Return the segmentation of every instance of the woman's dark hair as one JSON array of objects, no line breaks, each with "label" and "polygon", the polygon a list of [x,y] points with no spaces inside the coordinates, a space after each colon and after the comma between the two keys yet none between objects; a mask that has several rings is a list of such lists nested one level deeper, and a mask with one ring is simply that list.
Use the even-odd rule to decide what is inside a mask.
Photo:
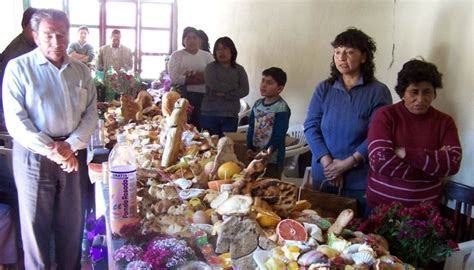
[{"label": "woman's dark hair", "polygon": [[38,9],[30,7],[26,9],[23,14],[21,25],[23,29],[27,27],[30,23],[30,21],[33,15]]},{"label": "woman's dark hair", "polygon": [[182,46],[185,47],[184,40],[187,35],[192,32],[193,32],[198,36],[199,36],[198,31],[196,28],[188,26],[189,27],[184,28],[182,36]]},{"label": "woman's dark hair", "polygon": [[201,40],[202,41],[202,45],[200,49],[205,51],[210,52],[210,48],[209,39],[206,33],[202,30],[198,30],[197,33],[197,34]]},{"label": "woman's dark hair", "polygon": [[217,48],[219,44],[222,44],[222,46],[229,49],[231,53],[231,57],[230,62],[231,62],[231,66],[235,68],[236,66],[237,50],[234,43],[229,37],[225,36],[220,38],[215,42],[213,50],[213,54],[215,61],[215,63],[218,63],[218,59],[216,54]]},{"label": "woman's dark hair", "polygon": [[427,62],[422,58],[420,59],[413,59],[407,62],[403,65],[402,70],[398,73],[397,84],[395,87],[395,91],[396,91],[400,98],[403,98],[405,92],[408,86],[413,83],[427,82],[433,85],[435,97],[436,95],[436,89],[442,87],[442,75],[434,64]]},{"label": "woman's dark hair", "polygon": [[[376,44],[374,40],[369,36],[360,30],[355,28],[348,28],[347,30],[337,35],[333,42],[331,42],[332,48],[346,47],[352,48],[360,50],[364,54],[366,58],[365,62],[361,64],[360,68],[363,79],[365,84],[371,82],[375,79],[374,75],[375,71],[374,56],[375,51],[376,53]],[[334,55],[330,66],[331,68],[330,76],[328,80],[331,84],[335,82],[342,74],[338,71],[334,61]]]},{"label": "woman's dark hair", "polygon": [[285,86],[285,85],[287,81],[287,75],[281,68],[275,67],[271,67],[269,68],[264,70],[262,73],[263,76],[270,76],[276,81],[279,86]]}]

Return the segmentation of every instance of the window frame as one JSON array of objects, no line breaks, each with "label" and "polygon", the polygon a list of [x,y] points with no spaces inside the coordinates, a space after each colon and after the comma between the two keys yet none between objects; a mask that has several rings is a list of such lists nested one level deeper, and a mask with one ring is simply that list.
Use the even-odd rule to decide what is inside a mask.
[{"label": "window frame", "polygon": [[[99,47],[106,45],[108,40],[107,34],[107,30],[112,29],[126,29],[133,30],[135,33],[134,48],[131,47],[134,60],[133,63],[133,69],[140,74],[142,73],[142,58],[148,56],[162,56],[169,55],[177,49],[177,0],[96,0],[99,4],[99,20],[98,25],[78,24],[71,20],[71,28],[76,28],[82,26],[86,26],[90,28],[99,30]],[[113,25],[106,23],[107,14],[106,3],[133,3],[136,7],[135,26]],[[142,5],[151,3],[171,5],[170,23],[168,27],[159,27],[143,26],[142,19]],[[142,47],[142,30],[150,30],[169,31],[169,52],[143,52]],[[70,16],[70,2],[79,0],[63,0],[63,10]],[[24,6],[31,6],[31,0],[25,0],[28,4]],[[144,78],[148,80],[153,78]],[[99,48],[95,49],[98,51]]]}]

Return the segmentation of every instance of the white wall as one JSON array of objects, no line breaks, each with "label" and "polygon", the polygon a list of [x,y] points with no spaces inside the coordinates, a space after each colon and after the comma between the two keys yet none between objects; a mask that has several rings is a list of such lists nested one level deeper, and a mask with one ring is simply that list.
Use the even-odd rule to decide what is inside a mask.
[{"label": "white wall", "polygon": [[[394,89],[397,74],[405,61],[417,56],[422,56],[428,61],[435,63],[443,74],[444,88],[438,91],[438,96],[433,105],[439,109],[452,115],[457,124],[464,152],[462,170],[452,179],[474,186],[474,120],[472,120],[474,95],[473,73],[474,45],[473,39],[474,25],[473,13],[474,9],[473,1],[467,0],[448,1],[434,0],[415,1],[411,0],[297,0],[293,1],[265,0],[199,0],[178,0],[178,38],[181,38],[182,29],[187,26],[193,26],[206,31],[213,47],[213,41],[222,36],[229,36],[235,41],[239,53],[237,61],[245,67],[250,79],[251,93],[246,99],[251,105],[259,96],[259,83],[262,69],[272,66],[279,66],[288,73],[288,83],[282,95],[288,102],[292,110],[291,124],[300,124],[304,121],[308,104],[315,86],[320,81],[328,77],[332,50],[330,43],[336,35],[350,26],[358,27],[374,38],[377,43],[376,66],[378,79],[387,84],[390,89]],[[392,90],[394,101],[400,101],[394,90]],[[392,48],[394,44],[394,48],[392,60]]]},{"label": "white wall", "polygon": [[0,5],[1,14],[0,19],[1,30],[0,41],[0,52],[2,52],[12,39],[16,37],[22,30],[21,23],[23,11],[23,1],[13,0],[1,0]]},{"label": "white wall", "polygon": [[[472,0],[289,0],[178,0],[178,39],[181,38],[182,29],[188,25],[205,30],[210,38],[211,43],[221,36],[230,36],[236,44],[239,54],[237,61],[245,67],[250,79],[251,93],[246,99],[251,105],[259,96],[259,83],[262,70],[273,65],[281,67],[288,73],[288,82],[283,94],[292,109],[291,124],[301,124],[304,120],[309,100],[316,84],[328,76],[332,50],[330,43],[336,35],[350,26],[358,27],[374,38],[377,43],[376,65],[377,69],[376,76],[391,89],[395,87],[396,76],[404,62],[416,56],[422,56],[428,61],[434,62],[443,74],[444,88],[438,91],[438,97],[432,105],[453,116],[457,124],[464,152],[462,170],[452,179],[474,186],[474,119],[474,106],[470,103],[474,102],[473,62],[474,56],[474,5]],[[21,31],[22,1],[14,0],[4,0],[0,2],[2,33],[0,40],[0,51]],[[394,101],[400,100],[392,89]],[[392,66],[392,45],[395,46]]]}]

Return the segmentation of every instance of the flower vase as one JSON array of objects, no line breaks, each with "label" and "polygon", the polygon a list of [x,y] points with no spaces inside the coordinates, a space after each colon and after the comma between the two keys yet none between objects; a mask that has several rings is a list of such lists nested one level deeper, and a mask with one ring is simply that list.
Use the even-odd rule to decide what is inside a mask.
[{"label": "flower vase", "polygon": [[108,89],[106,89],[105,94],[105,100],[106,102],[110,102],[114,100],[115,98],[115,93],[116,95],[115,91]]}]

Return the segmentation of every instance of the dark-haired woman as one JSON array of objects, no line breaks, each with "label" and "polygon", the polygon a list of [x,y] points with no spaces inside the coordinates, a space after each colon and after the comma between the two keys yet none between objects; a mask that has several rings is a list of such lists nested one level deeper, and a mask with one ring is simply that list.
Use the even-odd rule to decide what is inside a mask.
[{"label": "dark-haired woman", "polygon": [[206,52],[210,52],[210,48],[209,39],[206,33],[202,30],[198,30],[198,36],[200,40],[200,49],[206,51]]},{"label": "dark-haired woman", "polygon": [[203,100],[201,111],[201,125],[203,129],[207,129],[212,135],[216,134],[223,137],[223,132],[236,132],[238,124],[238,115],[240,108],[240,99],[248,95],[249,91],[249,84],[247,75],[244,68],[240,65],[236,63],[237,51],[233,41],[228,37],[221,37],[215,43],[213,53],[215,61],[207,65],[205,71],[206,93]]},{"label": "dark-haired woman", "polygon": [[368,134],[369,146],[369,158],[370,166],[367,193],[369,209],[381,204],[396,202],[409,206],[425,201],[433,201],[436,205],[440,203],[442,186],[440,178],[457,174],[460,167],[462,152],[456,126],[452,118],[448,115],[430,106],[436,95],[436,89],[442,87],[441,73],[439,73],[435,65],[421,60],[416,59],[406,62],[399,73],[395,90],[402,100],[396,104],[382,108],[375,115]]},{"label": "dark-haired woman", "polygon": [[198,30],[192,27],[187,27],[183,30],[182,41],[184,49],[176,51],[172,54],[168,63],[169,74],[171,79],[171,83],[175,85],[179,85],[182,92],[194,108],[194,109],[190,118],[190,123],[196,126],[200,131],[200,125],[199,120],[201,103],[205,92],[204,75],[204,70],[207,64],[214,60],[211,54],[200,49],[201,43],[198,34]]},{"label": "dark-haired woman", "polygon": [[379,108],[392,102],[390,91],[386,85],[376,80],[374,76],[375,67],[374,63],[375,43],[373,39],[358,29],[350,28],[344,32],[340,33],[331,44],[334,49],[334,53],[331,65],[331,74],[329,78],[318,84],[311,100],[308,110],[307,117],[304,123],[305,134],[313,155],[312,164],[313,189],[331,193],[338,193],[340,188],[341,195],[357,199],[359,215],[364,215],[366,203],[365,193],[369,166],[367,156],[367,133],[373,113]]}]

